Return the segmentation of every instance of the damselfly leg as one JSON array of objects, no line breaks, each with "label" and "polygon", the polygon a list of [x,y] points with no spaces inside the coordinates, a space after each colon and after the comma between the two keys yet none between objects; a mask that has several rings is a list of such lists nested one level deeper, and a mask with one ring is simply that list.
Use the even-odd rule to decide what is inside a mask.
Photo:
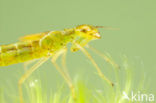
[{"label": "damselfly leg", "polygon": [[96,49],[88,45],[86,46],[101,57],[107,62],[109,63],[115,68],[119,69],[120,68],[119,65],[109,58],[106,54],[102,53]]},{"label": "damselfly leg", "polygon": [[25,73],[20,79],[18,83],[19,92],[20,102],[20,103],[24,103],[23,96],[22,85],[27,78],[37,69],[45,62],[48,60],[48,56],[47,58],[43,58],[40,60],[35,64],[28,70],[25,72]]},{"label": "damselfly leg", "polygon": [[[67,68],[63,66],[67,65],[65,63],[65,55],[67,54],[65,54],[67,51],[67,49],[64,50],[64,49],[61,51],[57,53],[59,54],[54,55],[52,59],[51,60],[51,61],[57,70],[65,80],[69,87],[71,91],[73,99],[74,99],[75,102],[76,100],[76,94],[74,86],[70,77],[67,71]],[[64,55],[62,59],[62,63],[64,70],[64,72],[61,68],[56,62],[57,58],[62,54]]]},{"label": "damselfly leg", "polygon": [[114,86],[114,84],[103,74],[101,70],[92,57],[87,51],[88,50],[86,50],[78,44],[76,44],[79,49],[86,55],[95,67],[98,73],[101,78],[108,82],[108,84],[111,84],[109,85]]}]

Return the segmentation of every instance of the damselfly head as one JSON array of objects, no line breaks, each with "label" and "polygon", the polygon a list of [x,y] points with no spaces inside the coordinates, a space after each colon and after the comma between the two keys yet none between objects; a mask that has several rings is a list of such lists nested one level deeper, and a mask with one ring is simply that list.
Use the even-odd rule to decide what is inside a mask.
[{"label": "damselfly head", "polygon": [[97,39],[101,38],[101,37],[98,30],[96,26],[89,25],[85,24],[81,25],[80,25],[76,27],[76,32],[80,35],[84,37],[93,39]]}]

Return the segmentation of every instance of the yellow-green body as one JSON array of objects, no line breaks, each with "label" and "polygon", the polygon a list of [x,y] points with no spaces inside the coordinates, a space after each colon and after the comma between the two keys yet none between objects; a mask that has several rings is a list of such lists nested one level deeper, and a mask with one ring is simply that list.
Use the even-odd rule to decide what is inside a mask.
[{"label": "yellow-green body", "polygon": [[[24,41],[26,42],[19,42],[14,44],[1,46],[0,49],[1,47],[0,60],[0,66],[5,66],[18,63],[23,62],[34,59],[42,57],[42,56],[47,52],[43,50],[39,45],[39,41],[28,41],[30,42]],[[38,52],[39,51],[41,52]]]},{"label": "yellow-green body", "polygon": [[69,29],[65,29],[61,31],[51,31],[46,34],[39,39],[35,40],[27,40],[18,42],[14,44],[0,46],[0,66],[5,66],[18,63],[25,62],[30,60],[37,59],[45,57],[54,55],[55,54],[59,51],[64,48],[66,48],[67,44],[70,43],[72,44],[71,49],[72,51],[76,51],[78,50],[75,44],[73,43],[76,43],[82,46],[85,46],[89,41],[100,37],[97,34],[98,32],[96,28],[92,26],[88,25],[80,25],[75,28]]}]

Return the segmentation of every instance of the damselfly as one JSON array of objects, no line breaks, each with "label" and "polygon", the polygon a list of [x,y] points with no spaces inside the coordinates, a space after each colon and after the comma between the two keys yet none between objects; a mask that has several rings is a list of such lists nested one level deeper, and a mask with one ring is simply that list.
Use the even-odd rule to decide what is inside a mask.
[{"label": "damselfly", "polygon": [[[21,78],[18,83],[20,98],[20,103],[23,103],[22,85],[27,78],[40,66],[51,57],[51,61],[60,73],[67,83],[72,93],[73,98],[76,100],[76,96],[74,87],[71,79],[66,69],[65,68],[65,61],[67,50],[67,44],[71,42],[71,46],[70,48],[72,52],[77,52],[75,51],[81,50],[91,61],[95,67],[100,77],[101,77],[105,80],[113,87],[113,83],[108,79],[107,79],[101,71],[99,67],[96,63],[92,57],[87,51],[84,47],[88,47],[95,52],[100,55],[108,62],[112,65],[116,67],[118,67],[118,65],[116,64],[104,54],[89,46],[88,45],[89,42],[95,40],[100,39],[101,37],[99,33],[98,28],[105,28],[102,26],[95,26],[89,25],[83,24],[85,25],[80,25],[75,27],[75,28],[66,29],[58,31],[51,31],[34,34],[28,35],[20,38],[20,41],[16,43],[7,45],[1,45],[0,48],[0,66],[7,66],[13,64],[20,63],[24,62],[24,63],[35,59],[39,59],[39,61],[29,69],[28,69],[25,73]],[[64,69],[61,69],[59,65],[56,62],[57,58],[62,55],[62,62]]]}]

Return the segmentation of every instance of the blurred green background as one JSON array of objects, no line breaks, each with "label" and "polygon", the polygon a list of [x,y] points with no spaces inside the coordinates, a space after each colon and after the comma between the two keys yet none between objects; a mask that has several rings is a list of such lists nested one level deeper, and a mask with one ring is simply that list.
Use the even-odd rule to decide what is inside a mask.
[{"label": "blurred green background", "polygon": [[[136,78],[136,82],[139,78],[145,77],[145,84],[149,84],[148,88],[143,88],[150,93],[156,93],[156,52],[156,33],[155,29],[156,23],[156,0],[9,0],[0,0],[0,45],[12,43],[17,42],[18,38],[27,34],[42,32],[52,30],[61,30],[65,28],[71,28],[81,24],[89,24],[103,26],[108,26],[116,28],[120,28],[120,30],[110,30],[100,29],[102,39],[94,41],[89,44],[96,48],[102,52],[108,52],[114,59],[118,64],[122,64],[122,56],[125,55],[127,56],[129,61],[136,69],[134,73],[134,78]],[[93,66],[88,60],[81,52],[73,53],[69,52],[67,62],[70,73],[73,78],[77,75],[85,79],[90,83],[94,82],[98,87],[99,82]],[[4,88],[4,94],[12,96],[17,95],[17,82],[20,77],[24,72],[22,64],[18,64],[5,67],[0,67],[0,87]],[[46,88],[55,88],[59,85],[64,81],[52,64],[48,61],[39,68],[33,75],[37,75],[35,79],[42,78]],[[91,53],[102,69],[106,76],[112,80],[114,73],[106,63],[95,54],[91,52]],[[134,84],[137,85],[137,82]]]}]

